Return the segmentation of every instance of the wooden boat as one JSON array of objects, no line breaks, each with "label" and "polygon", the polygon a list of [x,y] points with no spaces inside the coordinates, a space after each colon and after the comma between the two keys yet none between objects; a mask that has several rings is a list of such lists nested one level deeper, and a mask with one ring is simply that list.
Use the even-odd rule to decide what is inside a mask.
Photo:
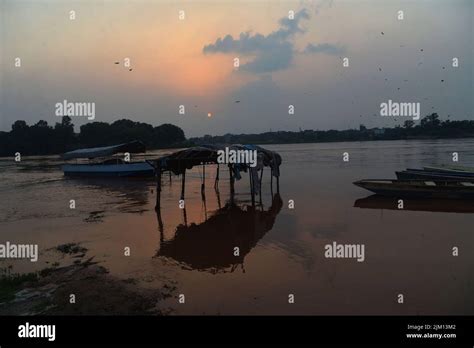
[{"label": "wooden boat", "polygon": [[145,152],[145,145],[137,140],[132,142],[111,146],[81,149],[65,153],[61,157],[66,160],[86,158],[90,160],[97,160],[97,162],[66,164],[62,165],[62,170],[66,176],[104,177],[145,177],[154,176],[155,172],[153,166],[146,161],[136,162],[127,162],[119,158],[106,158],[119,153],[136,153]]},{"label": "wooden boat", "polygon": [[423,170],[431,172],[449,173],[453,175],[474,176],[474,168],[472,167],[461,166],[447,165],[442,165],[438,166],[427,166],[423,167]]},{"label": "wooden boat", "polygon": [[443,198],[466,199],[474,199],[474,182],[448,181],[401,180],[385,180],[362,180],[354,182],[355,185],[363,188],[380,195],[395,197]]},{"label": "wooden boat", "polygon": [[404,171],[395,171],[398,180],[430,180],[441,181],[445,180],[446,181],[461,181],[474,182],[474,176],[453,174],[446,172],[435,172],[423,170],[413,169],[408,169]]}]

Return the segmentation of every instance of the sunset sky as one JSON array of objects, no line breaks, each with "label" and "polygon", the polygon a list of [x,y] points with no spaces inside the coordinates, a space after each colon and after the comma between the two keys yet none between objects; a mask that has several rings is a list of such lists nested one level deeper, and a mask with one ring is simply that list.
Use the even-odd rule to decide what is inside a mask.
[{"label": "sunset sky", "polygon": [[[154,124],[171,123],[182,127],[186,136],[219,135],[227,133],[256,133],[272,130],[327,129],[344,129],[357,127],[362,123],[369,127],[393,126],[405,122],[404,118],[389,119],[379,116],[380,104],[390,99],[402,102],[421,102],[421,115],[436,112],[444,119],[473,119],[473,28],[474,2],[469,0],[431,1],[260,1],[24,1],[0,0],[0,130],[8,131],[15,120],[22,119],[32,124],[43,118],[51,125],[57,122],[54,105],[64,100],[96,103],[96,121],[110,122],[122,118]],[[120,64],[127,56],[131,61],[132,71]],[[91,121],[77,117],[72,120],[76,126]],[[452,68],[452,57],[459,57],[459,68]],[[349,57],[350,67],[342,67],[342,57]],[[21,68],[14,67],[15,57],[21,57]],[[240,68],[233,68],[234,57],[240,58]],[[289,104],[295,105],[295,115],[288,115]],[[398,10],[404,10],[404,20],[397,20]],[[178,113],[179,105],[185,105],[185,116]],[[185,20],[179,20],[179,10],[185,11]],[[76,12],[76,20],[69,19],[71,9]],[[287,19],[290,10],[296,12],[293,20]]]}]

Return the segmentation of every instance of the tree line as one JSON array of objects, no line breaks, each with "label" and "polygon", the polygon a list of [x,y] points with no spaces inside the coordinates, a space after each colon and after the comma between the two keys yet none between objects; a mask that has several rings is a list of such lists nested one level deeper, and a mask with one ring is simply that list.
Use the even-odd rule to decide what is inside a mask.
[{"label": "tree line", "polygon": [[80,148],[106,146],[119,144],[134,140],[140,140],[150,149],[181,146],[185,146],[186,137],[182,129],[172,124],[165,124],[155,127],[150,124],[123,119],[114,122],[110,124],[105,122],[92,122],[81,126],[79,134],[74,132],[74,126],[70,117],[64,116],[61,121],[52,126],[42,119],[30,127],[24,120],[19,120],[13,123],[11,132],[0,132],[0,156],[13,156],[17,151],[23,155],[41,155],[58,154]]},{"label": "tree line", "polygon": [[452,121],[448,120],[442,121],[437,113],[433,113],[422,118],[417,126],[414,121],[410,120],[405,121],[403,126],[398,126],[391,128],[375,128],[369,129],[363,125],[360,125],[359,129],[337,130],[300,130],[299,132],[289,131],[284,131],[268,132],[257,134],[228,134],[220,136],[216,136],[206,135],[202,137],[194,138],[189,139],[191,143],[200,144],[234,143],[251,144],[274,144],[297,143],[308,143],[350,141],[389,140],[414,139],[455,138],[474,137],[474,121],[470,120],[456,121]]},{"label": "tree line", "polygon": [[0,132],[0,157],[13,156],[17,151],[24,155],[39,155],[58,154],[80,148],[114,145],[134,140],[140,140],[150,149],[178,147],[185,147],[202,144],[221,144],[230,143],[253,144],[275,144],[350,141],[385,140],[440,138],[453,138],[474,137],[474,120],[453,121],[449,120],[442,121],[437,113],[433,113],[424,117],[417,126],[413,120],[406,120],[403,126],[398,126],[391,128],[375,128],[369,129],[361,124],[359,129],[339,130],[302,130],[298,132],[284,131],[268,132],[257,134],[228,134],[221,136],[215,136],[207,135],[187,140],[182,129],[172,124],[165,124],[155,127],[150,124],[123,119],[114,122],[110,124],[105,122],[93,122],[80,126],[80,133],[75,133],[71,118],[67,116],[53,126],[49,126],[47,122],[42,120],[31,126],[24,121],[19,120],[14,123],[10,132]]}]

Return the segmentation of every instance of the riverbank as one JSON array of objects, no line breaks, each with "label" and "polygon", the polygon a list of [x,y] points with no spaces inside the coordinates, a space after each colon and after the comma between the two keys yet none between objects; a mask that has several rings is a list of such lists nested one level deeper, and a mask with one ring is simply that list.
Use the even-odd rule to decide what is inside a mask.
[{"label": "riverbank", "polygon": [[75,245],[70,244],[57,246],[57,250],[76,258],[73,264],[57,268],[57,264],[38,272],[22,274],[5,274],[0,277],[0,315],[161,315],[163,310],[158,309],[158,303],[164,299],[172,296],[173,286],[166,285],[161,289],[148,289],[137,287],[135,279],[119,279],[109,274],[107,269],[94,261],[94,257],[86,257],[86,249]]}]

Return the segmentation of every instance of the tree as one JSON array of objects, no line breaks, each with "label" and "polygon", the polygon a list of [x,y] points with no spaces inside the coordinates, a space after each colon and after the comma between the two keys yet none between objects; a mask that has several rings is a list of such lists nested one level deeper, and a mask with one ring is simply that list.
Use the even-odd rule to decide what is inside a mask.
[{"label": "tree", "polygon": [[433,113],[430,115],[428,115],[424,117],[421,121],[421,127],[424,128],[433,128],[438,127],[441,123],[440,119],[439,121],[439,116],[437,113]]},{"label": "tree", "polygon": [[406,120],[404,123],[404,128],[408,129],[413,128],[413,127],[415,124],[416,123],[412,120]]},{"label": "tree", "polygon": [[12,125],[12,131],[14,132],[18,132],[27,130],[29,127],[25,121],[23,120],[16,120]]}]

